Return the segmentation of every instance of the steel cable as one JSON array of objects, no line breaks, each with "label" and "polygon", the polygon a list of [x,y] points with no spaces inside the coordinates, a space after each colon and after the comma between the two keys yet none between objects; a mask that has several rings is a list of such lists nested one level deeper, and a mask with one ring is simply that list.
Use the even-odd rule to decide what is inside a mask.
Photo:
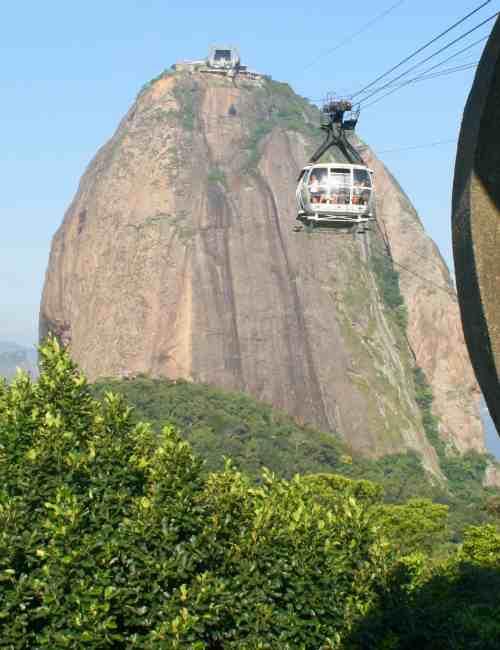
[{"label": "steel cable", "polygon": [[352,95],[351,94],[351,99],[361,94],[373,86],[378,82],[402,66],[438,40],[454,29],[491,2],[491,0],[487,0],[442,32],[419,48],[406,57],[404,59],[384,73],[380,75],[374,80]]}]

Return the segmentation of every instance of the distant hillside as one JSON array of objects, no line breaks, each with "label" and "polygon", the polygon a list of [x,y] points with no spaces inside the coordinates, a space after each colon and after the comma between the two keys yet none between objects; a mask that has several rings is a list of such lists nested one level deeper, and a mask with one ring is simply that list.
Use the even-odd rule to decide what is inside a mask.
[{"label": "distant hillside", "polygon": [[425,471],[418,455],[414,452],[395,454],[376,460],[365,457],[334,435],[297,423],[293,418],[243,393],[228,392],[203,384],[139,377],[127,380],[105,380],[94,385],[94,392],[99,398],[108,390],[122,394],[130,405],[134,407],[136,419],[150,422],[158,432],[166,422],[175,425],[183,437],[189,441],[196,453],[205,459],[207,471],[223,468],[224,457],[229,457],[243,470],[254,476],[258,476],[263,465],[282,477],[290,478],[297,473],[337,473],[351,478],[371,480],[383,485],[388,502],[401,502],[414,496],[427,497],[450,506],[451,539],[458,540],[465,525],[488,521],[488,503],[491,498],[500,494],[499,489],[481,487],[486,467],[490,460],[488,456],[473,452],[450,458],[443,465],[447,483],[440,483]]},{"label": "distant hillside", "polygon": [[14,352],[18,351],[23,349],[23,347],[15,343],[8,341],[0,341],[0,354]]},{"label": "distant hillside", "polygon": [[35,348],[28,348],[12,342],[0,341],[0,375],[11,379],[15,374],[18,367],[29,372],[33,376],[37,376],[37,352]]}]

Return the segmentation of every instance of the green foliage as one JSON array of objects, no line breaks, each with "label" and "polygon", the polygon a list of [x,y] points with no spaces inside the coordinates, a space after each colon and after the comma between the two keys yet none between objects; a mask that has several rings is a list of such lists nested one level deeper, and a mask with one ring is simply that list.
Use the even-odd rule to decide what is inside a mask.
[{"label": "green foliage", "polygon": [[256,167],[260,159],[260,143],[273,129],[276,125],[274,121],[270,120],[269,121],[260,123],[253,129],[247,142],[245,148],[248,152],[248,156],[244,171],[250,171]]},{"label": "green foliage", "polygon": [[414,452],[410,451],[406,453],[388,455],[375,460],[357,458],[347,470],[341,469],[342,473],[354,478],[363,478],[384,486],[385,500],[388,503],[401,503],[412,497],[423,497],[435,499],[442,495],[440,489],[431,483],[428,475],[424,469],[420,457]]},{"label": "green foliage", "polygon": [[420,554],[414,554],[401,559],[394,564],[378,601],[352,634],[346,646],[352,650],[376,650],[383,648],[402,650],[421,648],[432,650],[496,650],[500,645],[500,607],[498,596],[500,589],[500,534],[491,526],[469,528],[466,532],[462,549],[449,559],[437,564],[430,563]]},{"label": "green foliage", "polygon": [[[140,377],[128,381],[110,380],[101,382],[93,387],[94,395],[102,399],[107,391],[119,392],[135,409],[135,421],[145,420],[152,423],[153,430],[159,433],[166,422],[172,423],[205,461],[205,471],[220,471],[224,465],[223,456],[230,456],[238,468],[257,480],[263,467],[267,466],[280,477],[292,478],[295,473],[325,475],[334,473],[356,481],[366,480],[383,487],[385,503],[401,504],[412,498],[424,498],[449,507],[446,547],[461,541],[464,529],[469,525],[495,521],[495,515],[486,509],[486,503],[499,491],[482,487],[485,457],[474,453],[452,457],[445,461],[444,469],[449,477],[449,485],[433,482],[422,466],[420,457],[414,452],[395,454],[373,460],[354,453],[335,435],[318,431],[311,427],[301,425],[285,414],[244,394],[227,392],[205,385]],[[442,537],[435,542],[440,546]]]},{"label": "green foliage", "polygon": [[421,410],[424,429],[427,437],[434,447],[438,455],[441,468],[448,480],[451,492],[457,495],[467,490],[467,484],[481,485],[487,464],[488,456],[472,451],[462,455],[447,454],[445,445],[439,434],[439,420],[432,414],[433,394],[422,368],[416,367],[413,369],[416,401]]},{"label": "green foliage", "polygon": [[263,139],[275,128],[299,132],[309,136],[316,137],[320,135],[318,113],[316,108],[303,98],[296,95],[288,84],[267,79],[262,92],[260,106],[267,108],[267,113],[255,122],[255,126],[251,131],[245,147],[248,153],[244,171],[249,172],[256,168],[260,159],[260,146]]},{"label": "green foliage", "polygon": [[430,555],[444,544],[448,536],[447,526],[448,506],[434,503],[428,499],[415,498],[402,505],[380,505],[377,509],[377,521],[383,533],[400,554],[407,555],[419,551],[423,551]]},{"label": "green foliage", "polygon": [[450,507],[450,523],[451,539],[455,542],[460,541],[465,528],[472,524],[484,523],[492,518],[492,513],[487,510],[486,504],[494,490],[485,490],[482,485],[489,456],[471,450],[465,454],[460,455],[452,449],[447,451],[445,444],[439,433],[439,419],[432,414],[433,394],[431,388],[422,369],[416,366],[413,371],[416,401],[421,410],[423,427],[427,438],[434,447],[437,453],[441,469],[447,480],[447,494],[440,495],[439,500],[446,504]]},{"label": "green foliage", "polygon": [[205,475],[187,443],[168,425],[159,436],[143,423],[133,423],[131,412],[120,396],[107,392],[101,401],[94,400],[84,378],[54,340],[41,348],[41,375],[38,384],[21,375],[10,385],[0,382],[0,637],[4,648],[181,648],[190,649],[339,648],[343,637],[373,601],[385,569],[384,557],[366,507],[353,496],[353,491],[368,500],[376,498],[376,488],[323,477],[282,480],[265,471],[258,487],[227,463],[222,473]]},{"label": "green foliage", "polygon": [[488,513],[494,517],[500,519],[500,496],[496,495],[488,498],[486,501],[485,507]]},{"label": "green foliage", "polygon": [[426,409],[431,409],[433,401],[432,389],[428,383],[424,371],[419,367],[415,367],[413,373],[414,371],[415,394],[417,403],[422,410]]},{"label": "green foliage", "polygon": [[207,179],[209,184],[217,184],[219,183],[225,186],[226,182],[226,177],[224,171],[216,167],[209,170]]},{"label": "green foliage", "polygon": [[191,84],[184,80],[180,80],[175,85],[173,89],[173,93],[180,107],[178,114],[180,118],[182,126],[186,131],[193,131],[195,125],[196,111],[197,93],[198,89],[196,84]]},{"label": "green foliage", "polygon": [[408,314],[404,299],[400,291],[399,278],[399,273],[395,271],[392,263],[389,257],[378,253],[374,253],[371,258],[372,267],[384,304],[390,311],[399,327],[405,332],[407,327],[408,318]]},{"label": "green foliage", "polygon": [[445,445],[439,434],[439,419],[433,415],[432,411],[433,395],[431,386],[428,382],[424,372],[420,367],[416,366],[413,370],[413,374],[415,390],[415,398],[421,412],[424,429],[427,438],[435,448],[438,455],[441,467],[446,460],[446,452]]},{"label": "green foliage", "polygon": [[[10,385],[0,379],[0,637],[2,647],[26,650],[33,648],[139,648],[271,650],[417,648],[443,649],[496,648],[500,645],[500,534],[494,525],[467,529],[463,545],[446,560],[437,561],[435,551],[445,537],[447,508],[425,499],[413,499],[404,504],[383,504],[380,485],[326,473],[282,479],[264,469],[257,483],[241,473],[228,460],[220,472],[207,474],[189,446],[170,425],[158,431],[136,420],[122,397],[101,387],[101,399],[95,399],[86,381],[54,339],[41,348],[41,376],[37,383],[20,373]],[[182,391],[167,409],[188,429],[207,422],[245,436],[245,415],[255,431],[265,422],[286,437],[307,430],[242,396],[234,395],[224,410],[222,393],[195,391],[198,412],[185,400],[187,384],[179,384]],[[371,465],[372,474],[393,478],[418,462],[415,456]],[[156,395],[144,390],[140,396],[150,409],[158,408]],[[344,454],[340,462],[354,475],[363,470]],[[480,459],[468,460],[471,481],[480,470]],[[434,553],[431,562],[422,551]]]},{"label": "green foliage", "polygon": [[95,396],[101,397],[109,390],[120,393],[136,410],[136,417],[151,422],[154,429],[159,432],[165,422],[170,422],[179,430],[197,453],[205,459],[207,472],[224,468],[223,456],[229,456],[239,468],[254,477],[260,474],[262,467],[266,466],[281,477],[290,478],[297,473],[324,473],[351,467],[346,457],[347,450],[333,434],[322,433],[310,427],[300,425],[289,416],[244,394],[227,392],[207,385],[140,377],[130,381],[108,380],[94,385]]}]

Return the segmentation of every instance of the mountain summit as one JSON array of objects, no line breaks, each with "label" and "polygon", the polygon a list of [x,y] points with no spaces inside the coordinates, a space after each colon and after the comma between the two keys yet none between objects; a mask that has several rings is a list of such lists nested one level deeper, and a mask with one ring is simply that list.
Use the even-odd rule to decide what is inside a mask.
[{"label": "mountain summit", "polygon": [[247,392],[325,430],[337,432],[355,449],[374,456],[412,448],[421,454],[428,470],[440,473],[435,448],[425,434],[418,380],[424,373],[434,393],[433,411],[439,418],[439,436],[449,449],[485,451],[479,415],[479,393],[464,344],[457,303],[446,266],[399,185],[367,146],[356,144],[375,174],[378,203],[377,212],[401,274],[402,304],[395,274],[377,229],[363,235],[327,232],[295,233],[295,179],[319,140],[318,110],[283,84],[258,75],[232,77],[203,72],[195,66],[165,72],[144,87],[109,142],[100,149],[86,172],[53,242],[41,307],[40,336],[52,331],[70,346],[71,353],[90,378],[146,374],[204,382]]}]

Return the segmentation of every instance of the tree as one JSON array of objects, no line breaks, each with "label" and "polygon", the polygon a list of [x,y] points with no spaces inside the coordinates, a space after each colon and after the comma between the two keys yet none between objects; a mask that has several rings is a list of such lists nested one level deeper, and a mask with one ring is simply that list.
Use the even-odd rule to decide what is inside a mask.
[{"label": "tree", "polygon": [[427,553],[433,553],[443,545],[447,538],[448,534],[447,526],[448,506],[434,503],[428,499],[419,499],[415,498],[402,505],[378,505],[376,519],[382,533],[400,554],[406,555],[419,551]]},{"label": "tree", "polygon": [[493,525],[471,527],[466,531],[462,548],[453,556],[445,561],[434,564],[418,552],[400,559],[393,564],[384,587],[365,618],[359,620],[345,646],[351,650],[378,650],[382,648],[402,650],[421,648],[428,650],[497,650],[500,646],[500,606],[498,596],[500,589],[500,535]]},{"label": "tree", "polygon": [[21,373],[10,385],[0,383],[0,637],[5,648],[187,648],[195,650],[223,648],[335,648],[375,597],[375,589],[385,570],[384,556],[367,509],[353,494],[372,501],[377,490],[342,478],[336,481],[298,477],[286,482],[267,472],[258,487],[227,463],[224,471],[207,475],[187,444],[167,425],[159,436],[144,423],[133,423],[131,412],[120,397],[108,392],[101,401],[93,399],[86,380],[54,339],[41,347],[41,374],[37,384]]}]

